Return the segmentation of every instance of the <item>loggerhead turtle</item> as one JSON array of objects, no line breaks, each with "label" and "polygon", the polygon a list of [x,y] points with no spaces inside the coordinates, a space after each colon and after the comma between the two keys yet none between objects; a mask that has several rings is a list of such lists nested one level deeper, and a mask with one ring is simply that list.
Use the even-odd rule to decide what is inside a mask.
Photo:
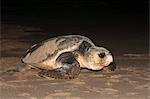
[{"label": "loggerhead turtle", "polygon": [[49,77],[63,79],[71,79],[75,78],[79,75],[81,67],[82,68],[87,68],[93,70],[100,70],[104,68],[105,67],[109,67],[110,70],[113,71],[116,69],[116,66],[112,64],[113,62],[113,57],[111,53],[107,49],[103,47],[99,47],[95,46],[93,42],[88,38],[84,36],[78,35],[68,35],[64,36],[60,36],[52,38],[34,45],[30,48],[27,50],[26,55],[22,58],[22,62],[27,66],[36,68],[40,69],[40,72],[38,74],[43,77]]}]

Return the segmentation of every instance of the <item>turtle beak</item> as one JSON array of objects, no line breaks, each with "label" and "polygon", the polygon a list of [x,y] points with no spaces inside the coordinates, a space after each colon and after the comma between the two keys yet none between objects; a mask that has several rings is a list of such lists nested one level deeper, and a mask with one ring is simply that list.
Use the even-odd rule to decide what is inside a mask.
[{"label": "turtle beak", "polygon": [[116,65],[115,62],[113,62],[108,65],[110,66],[108,66],[111,71],[114,71],[116,69]]}]

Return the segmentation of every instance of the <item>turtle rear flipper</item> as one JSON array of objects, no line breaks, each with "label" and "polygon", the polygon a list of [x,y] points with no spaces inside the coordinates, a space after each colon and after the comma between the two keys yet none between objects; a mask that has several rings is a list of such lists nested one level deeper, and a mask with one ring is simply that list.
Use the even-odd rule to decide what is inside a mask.
[{"label": "turtle rear flipper", "polygon": [[0,75],[3,80],[10,80],[23,79],[27,79],[25,78],[30,77],[38,73],[36,72],[39,72],[39,69],[34,68],[27,66],[25,65],[27,64],[18,64],[16,65],[15,65],[11,67],[6,70],[3,71]]},{"label": "turtle rear flipper", "polygon": [[76,59],[75,58],[73,54],[74,53],[68,52],[66,53],[64,53],[59,56],[57,60],[57,62],[61,62],[62,66],[63,67],[52,70],[48,70],[44,69],[40,71],[42,72],[39,72],[39,75],[43,77],[50,77],[58,79],[71,79],[75,78],[79,75],[80,71],[80,66]]},{"label": "turtle rear flipper", "polygon": [[12,74],[16,72],[21,72],[31,69],[31,67],[27,66],[25,65],[27,64],[21,63],[23,64],[18,64],[13,66],[9,68],[2,73],[5,73]]}]

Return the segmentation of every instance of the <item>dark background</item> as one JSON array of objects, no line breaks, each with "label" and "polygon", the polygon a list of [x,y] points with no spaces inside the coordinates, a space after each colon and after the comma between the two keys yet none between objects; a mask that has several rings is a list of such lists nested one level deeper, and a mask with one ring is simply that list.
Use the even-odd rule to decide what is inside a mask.
[{"label": "dark background", "polygon": [[49,38],[54,36],[66,34],[79,34],[87,36],[93,40],[97,45],[101,46],[105,46],[110,49],[115,53],[148,53],[148,43],[149,39],[148,26],[148,0],[137,0],[121,1],[123,0],[118,1],[114,0],[110,1],[101,0],[56,0],[52,1],[48,0],[3,0],[1,6],[2,4],[2,15],[1,22],[7,24],[20,24],[22,25],[38,27],[42,28],[42,34],[37,34],[31,35],[27,38],[32,40],[38,41]]}]

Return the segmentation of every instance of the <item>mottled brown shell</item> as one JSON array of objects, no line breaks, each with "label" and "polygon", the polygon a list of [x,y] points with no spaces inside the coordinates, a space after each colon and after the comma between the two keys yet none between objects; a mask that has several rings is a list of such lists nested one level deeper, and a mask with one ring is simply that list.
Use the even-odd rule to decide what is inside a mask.
[{"label": "mottled brown shell", "polygon": [[92,41],[88,38],[83,36],[77,35],[70,35],[66,36],[61,36],[55,37],[39,43],[34,45],[29,49],[27,51],[26,55],[22,58],[22,62],[33,66],[46,69],[48,68],[48,69],[52,68],[52,69],[56,68],[60,68],[56,65],[56,60],[59,55],[65,52],[71,52],[79,48],[80,44],[84,41],[85,41],[89,43],[93,46],[95,46]]}]

